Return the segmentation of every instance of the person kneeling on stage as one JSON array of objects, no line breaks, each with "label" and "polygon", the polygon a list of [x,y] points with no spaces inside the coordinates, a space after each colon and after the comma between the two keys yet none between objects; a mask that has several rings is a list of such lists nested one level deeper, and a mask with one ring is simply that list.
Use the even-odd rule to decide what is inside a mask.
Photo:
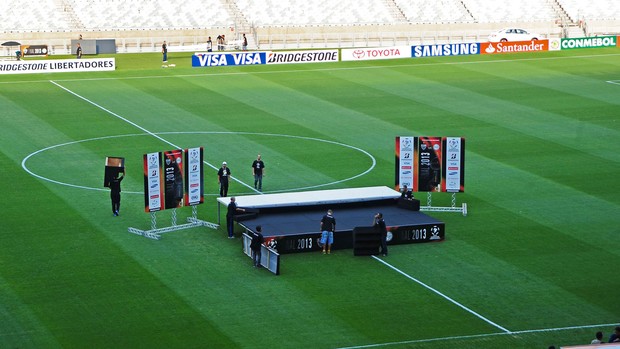
[{"label": "person kneeling on stage", "polygon": [[413,195],[412,191],[408,189],[407,185],[404,185],[401,194],[401,199],[404,199],[409,200],[413,199]]},{"label": "person kneeling on stage", "polygon": [[235,196],[230,198],[230,203],[228,204],[226,218],[227,222],[227,226],[228,238],[233,240],[234,236],[234,223],[235,215],[239,212],[245,212],[245,209],[237,207]]}]

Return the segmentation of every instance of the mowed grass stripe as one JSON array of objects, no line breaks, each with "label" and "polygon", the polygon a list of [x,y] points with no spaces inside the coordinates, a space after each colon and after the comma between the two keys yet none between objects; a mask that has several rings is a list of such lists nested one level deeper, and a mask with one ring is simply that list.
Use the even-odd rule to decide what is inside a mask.
[{"label": "mowed grass stripe", "polygon": [[[590,276],[586,272],[600,263],[610,263],[618,257],[606,251],[600,252],[596,245],[584,246],[579,239],[564,236],[562,232],[548,228],[526,217],[509,215],[500,208],[487,203],[480,203],[476,209],[496,209],[495,218],[484,222],[446,218],[449,233],[445,243],[431,246],[393,246],[388,262],[407,273],[415,277],[489,319],[513,331],[593,323],[602,319],[613,321],[614,313],[607,304],[613,298],[604,290],[583,290],[583,285],[593,279],[599,283],[612,275],[605,270],[601,270],[600,275]],[[579,260],[569,263],[553,263],[554,260],[565,260],[571,257]],[[549,316],[532,317],[532,308]],[[589,296],[592,292],[600,296],[600,301],[592,302]],[[508,224],[517,225],[521,228],[517,231],[508,228]],[[537,241],[540,245],[533,245],[531,241]]]},{"label": "mowed grass stripe", "polygon": [[[14,208],[6,211],[5,223],[12,229],[3,230],[0,248],[3,262],[2,276],[9,288],[15,292],[24,304],[30,305],[30,310],[49,332],[31,334],[42,337],[39,341],[54,343],[46,336],[51,333],[63,347],[81,347],[86,343],[91,343],[96,347],[105,340],[106,345],[122,345],[141,346],[148,336],[155,346],[165,343],[171,347],[194,342],[197,346],[201,341],[194,336],[199,333],[217,343],[226,345],[231,343],[199,314],[189,307],[155,277],[137,265],[132,257],[126,255],[101,232],[80,216],[85,213],[78,209],[68,211],[67,206],[75,192],[64,189],[65,195],[59,196],[52,193],[37,180],[29,176],[12,176],[11,181],[12,185],[6,194],[13,199]],[[30,206],[34,212],[27,216],[15,210],[28,210]],[[180,337],[171,337],[164,334],[168,331],[176,331]],[[36,323],[31,325],[24,323],[25,328],[37,327]],[[15,174],[21,170],[16,166],[11,166]],[[31,207],[39,201],[46,204]],[[19,188],[31,188],[25,192]],[[10,163],[4,156],[4,163]]]},{"label": "mowed grass stripe", "polygon": [[[378,145],[393,142],[380,139],[380,133],[371,130],[386,130],[393,129],[392,125],[370,115],[331,102],[323,98],[318,91],[331,88],[322,84],[323,78],[311,77],[317,73],[308,73],[306,77],[296,73],[296,81],[302,82],[304,78],[313,79],[316,83],[306,89],[293,86],[289,86],[289,82],[279,81],[274,82],[265,79],[260,75],[245,77],[214,77],[204,81],[204,87],[223,93],[232,100],[242,103],[247,103],[266,114],[275,116],[286,122],[289,128],[293,125],[298,129],[312,131],[304,131],[304,135],[323,138],[357,146],[368,144]],[[257,118],[260,127],[269,129],[269,118],[263,123],[259,113]],[[229,103],[229,109],[234,116],[235,103]],[[331,85],[339,86],[339,82],[329,79]],[[356,132],[349,132],[350,128],[355,126]],[[359,134],[365,134],[364,138],[360,140]],[[337,88],[339,92],[344,93],[342,88]]]},{"label": "mowed grass stripe", "polygon": [[[608,160],[620,162],[620,155],[608,147],[604,148],[592,145],[587,140],[594,138],[613,140],[620,138],[620,133],[616,130],[576,121],[560,114],[545,112],[527,105],[522,104],[518,99],[514,102],[508,94],[521,87],[520,99],[538,98],[547,95],[529,85],[512,81],[504,88],[507,92],[499,96],[491,96],[471,91],[469,88],[455,87],[443,81],[434,81],[434,74],[431,70],[423,73],[415,71],[406,76],[409,85],[384,85],[384,91],[409,100],[416,103],[425,104],[443,110],[449,115],[459,115],[518,132],[547,141],[555,142],[563,146],[581,151]],[[398,81],[405,78],[400,72],[384,72],[382,79]],[[506,81],[490,80],[486,83],[494,85],[506,84]],[[355,74],[348,78],[355,80],[363,80],[363,74]],[[565,102],[570,101],[572,95],[567,95],[561,99]],[[476,84],[485,84],[485,81],[477,81]],[[442,123],[440,118],[434,123]]]},{"label": "mowed grass stripe", "polygon": [[[276,346],[282,343],[260,328],[247,325],[256,319],[256,309],[268,309],[284,324],[283,331],[287,346],[332,348],[338,343],[383,343],[421,338],[447,338],[455,333],[488,334],[488,325],[473,321],[440,302],[399,279],[395,279],[376,266],[362,264],[368,260],[352,258],[349,253],[330,261],[314,254],[287,255],[282,277],[275,278],[265,273],[254,273],[247,259],[241,255],[238,243],[223,239],[223,231],[199,233],[192,231],[173,233],[160,242],[153,242],[125,233],[126,226],[135,223],[148,224],[148,216],[141,211],[140,202],[124,201],[128,212],[115,221],[108,215],[108,197],[46,185],[67,202],[68,210],[79,211],[81,216],[147,271],[185,303],[234,342],[229,346],[255,347]],[[509,312],[510,308],[494,311],[494,304],[506,305],[511,293],[510,279],[526,284],[525,291],[516,291],[521,302],[515,326],[523,328],[549,322],[585,323],[590,318],[610,316],[617,312],[605,286],[592,290],[592,284],[607,285],[609,265],[615,265],[611,252],[596,253],[596,244],[581,245],[580,239],[538,222],[513,212],[514,207],[501,202],[502,207],[494,207],[493,181],[487,173],[484,183],[468,180],[468,192],[462,196],[471,204],[469,217],[446,215],[450,231],[446,243],[394,247],[390,259],[405,258],[404,263],[418,273],[424,273],[434,286],[444,280],[459,292],[458,276],[461,270],[458,256],[463,252],[471,284],[463,289],[463,298],[495,315]],[[544,176],[563,190],[569,178],[554,180],[550,169],[536,170],[548,158],[535,151],[536,143],[519,152],[519,156],[534,155],[527,166],[519,165],[522,159],[510,160],[510,141],[520,137],[518,132],[495,125],[448,114],[441,122],[449,121],[449,129],[459,132],[460,120],[470,140],[468,151],[473,152],[469,178],[500,163],[500,174],[517,179],[536,180]],[[358,142],[370,131],[387,140],[377,148],[370,142],[364,144],[380,155],[377,171],[354,182],[363,186],[392,181],[394,123],[386,120],[382,128],[365,130],[357,134]],[[239,121],[223,119],[217,121],[222,128],[287,129],[287,121],[283,118],[271,119],[239,117]],[[499,344],[529,347],[555,339],[554,335],[518,334],[519,338],[507,337],[471,341],[492,349]],[[283,85],[353,111],[354,93],[326,98],[315,89],[309,79],[302,89],[296,89],[289,76]],[[579,308],[573,315],[562,316],[565,305],[558,300],[556,313],[561,321],[534,306],[539,301],[527,299],[542,294],[550,298],[556,293],[560,300],[567,293],[571,303],[566,312]],[[424,265],[423,253],[432,249],[439,256],[452,252],[453,260],[442,265],[442,269]],[[472,295],[478,264],[483,265],[483,281],[496,282],[479,298]],[[169,102],[174,110],[190,96],[167,96],[165,89],[158,86],[153,103]],[[561,343],[584,342],[577,337],[585,333],[563,333]],[[163,321],[183,322],[183,311],[170,313]],[[492,239],[479,233],[489,222],[498,239]],[[123,146],[141,148],[146,139],[128,140]],[[261,140],[251,145],[262,144],[279,151],[281,144]],[[421,117],[418,124],[427,126],[421,132],[446,129],[431,128],[431,118],[425,123]],[[508,138],[502,143],[484,135],[493,129],[498,137]],[[568,148],[549,143],[544,145],[551,153]],[[294,125],[288,133],[307,133],[309,128]],[[116,133],[118,126],[115,122],[111,128],[101,127],[99,133]],[[88,149],[81,149],[75,153],[82,159],[89,159]],[[312,172],[328,175],[320,162]],[[343,129],[354,136],[356,129],[342,124]],[[593,313],[584,318],[579,304]],[[355,87],[356,84],[338,82],[338,87]],[[478,186],[485,186],[481,197],[477,195]],[[381,321],[373,321],[367,314],[375,314]],[[401,347],[429,347],[418,343]],[[519,273],[501,278],[504,271]],[[384,118],[374,111],[367,116]],[[364,88],[360,94],[365,95],[373,89]],[[574,189],[568,194],[589,192]],[[536,291],[536,284],[547,288]],[[240,116],[233,107],[231,115]],[[106,96],[115,96],[110,88]],[[187,110],[196,110],[197,102]],[[492,268],[496,263],[500,267],[496,272]],[[85,298],[85,304],[97,304]],[[589,302],[579,302],[580,295]],[[446,345],[453,346],[455,342],[448,340]],[[494,195],[504,198],[500,190]],[[468,346],[468,340],[457,342]],[[473,133],[480,126],[486,128]],[[433,347],[442,346],[435,341]]]},{"label": "mowed grass stripe", "polygon": [[[30,347],[61,348],[60,343],[54,339],[53,335],[48,330],[38,319],[30,307],[21,300],[19,295],[12,289],[10,284],[0,275],[0,321],[3,325],[0,334],[0,343],[6,347]],[[2,265],[6,263],[0,259],[0,268],[4,268]]]},{"label": "mowed grass stripe", "polygon": [[[165,118],[161,121],[165,126],[151,124],[156,120],[147,120],[141,105],[141,96],[145,94],[139,91],[131,99],[135,101],[130,108],[122,107],[120,112],[116,112],[117,102],[102,101],[106,97],[98,92],[109,88],[99,89],[97,85],[105,82],[94,82],[92,87],[81,86],[85,98],[95,95],[92,102],[99,100],[102,106],[112,104],[112,107],[104,107],[114,113],[125,117],[125,113],[130,114],[126,119],[144,121],[145,126],[148,130],[165,128],[169,130],[178,129],[183,131],[196,130],[210,130],[215,121],[239,126],[231,129],[248,129],[244,122],[234,123],[235,119],[243,120],[244,113],[236,109],[237,101],[224,100],[228,107],[228,114],[224,116],[217,116],[211,115],[211,108],[205,108],[204,104],[198,109],[193,109],[186,112],[191,101],[201,98],[202,90],[196,90],[189,95],[181,93],[185,96],[182,100],[175,94],[171,96],[165,91],[158,91],[156,100],[147,96],[148,103],[153,110],[168,110],[165,115],[175,115],[174,121]],[[289,178],[288,183],[294,179],[300,180],[304,183],[314,184],[327,183],[352,176],[361,172],[353,170],[350,175],[318,178],[310,170],[316,165],[311,159],[317,159],[316,153],[329,157],[343,151],[342,147],[335,145],[329,145],[308,141],[301,144],[309,144],[314,149],[287,149],[292,154],[272,158],[280,165],[294,164],[291,169],[282,171],[283,174],[297,173],[296,178]],[[247,153],[249,149],[261,149],[260,144],[253,144],[251,138],[258,138],[251,135],[247,136],[221,135],[222,141],[214,144],[198,143],[207,147],[207,161],[218,167],[222,160],[234,160],[243,156],[247,162],[256,155]],[[367,164],[363,169],[368,169],[370,164],[368,160],[353,151],[354,157],[346,157],[352,161],[358,159]],[[269,125],[269,120],[258,116],[254,117],[254,113],[249,113],[252,117],[260,121],[262,130]],[[265,136],[265,141],[272,142],[280,138]],[[186,146],[196,146],[186,141],[174,143]],[[167,136],[167,140],[183,138],[186,136],[172,136]],[[302,143],[298,140],[285,139],[285,141],[295,144]],[[173,91],[188,87],[179,85],[178,89],[172,87]],[[218,157],[211,156],[215,147]],[[200,114],[207,114],[199,118],[193,118]],[[287,188],[295,188],[293,184],[288,184]],[[259,128],[251,126],[250,132]],[[342,169],[349,168],[343,162]],[[206,102],[210,106],[217,103]],[[322,151],[326,146],[330,151]],[[177,105],[180,109],[171,110]],[[223,98],[217,98],[219,104]],[[162,109],[156,106],[163,104]],[[216,131],[223,128],[215,127]],[[344,149],[348,154],[351,150]],[[302,155],[296,155],[296,150]],[[189,115],[189,120],[184,115]],[[325,136],[318,133],[317,136]]]}]

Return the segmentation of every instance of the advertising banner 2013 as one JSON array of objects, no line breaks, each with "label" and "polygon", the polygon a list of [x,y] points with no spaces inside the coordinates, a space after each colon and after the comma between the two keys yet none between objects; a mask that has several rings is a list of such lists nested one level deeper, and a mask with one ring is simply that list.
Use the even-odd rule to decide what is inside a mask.
[{"label": "advertising banner 2013", "polygon": [[145,206],[145,212],[155,212],[163,209],[163,190],[161,172],[161,167],[162,161],[160,152],[144,154],[143,158],[144,174],[144,184]]},{"label": "advertising banner 2013", "polygon": [[204,192],[203,169],[204,150],[202,146],[197,148],[190,148],[185,150],[185,197],[184,204],[187,206],[192,206],[200,204],[204,202]]},{"label": "advertising banner 2013", "polygon": [[395,138],[395,189],[399,190],[406,186],[414,192],[464,192],[465,139],[460,137],[427,137],[401,136]]},{"label": "advertising banner 2013", "polygon": [[441,179],[441,137],[418,137],[417,147],[414,150],[414,162],[417,169],[415,172],[418,178],[414,181],[413,191],[420,192],[426,192],[441,191],[440,187]]},{"label": "advertising banner 2013", "polygon": [[165,209],[173,209],[181,206],[182,200],[184,195],[183,174],[183,150],[177,149],[163,152],[163,163],[164,185],[164,189]]}]

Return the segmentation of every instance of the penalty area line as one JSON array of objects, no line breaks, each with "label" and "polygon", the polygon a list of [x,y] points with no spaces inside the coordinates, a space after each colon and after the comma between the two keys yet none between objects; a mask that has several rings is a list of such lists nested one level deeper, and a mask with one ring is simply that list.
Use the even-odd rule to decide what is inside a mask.
[{"label": "penalty area line", "polygon": [[506,333],[512,333],[511,331],[492,321],[472,310],[446,295],[424,283],[397,268],[381,259],[375,256],[371,256],[376,260],[382,263],[388,267],[429,290],[452,303],[482,320]]}]

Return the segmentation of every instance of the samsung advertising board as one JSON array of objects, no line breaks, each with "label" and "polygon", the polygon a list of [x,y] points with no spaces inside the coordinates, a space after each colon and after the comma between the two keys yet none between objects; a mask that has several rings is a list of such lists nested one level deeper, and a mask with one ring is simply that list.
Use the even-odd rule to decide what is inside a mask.
[{"label": "samsung advertising board", "polygon": [[192,57],[192,67],[203,67],[226,66],[253,65],[259,65],[266,64],[267,52],[244,52],[242,53],[195,53]]},{"label": "samsung advertising board", "polygon": [[459,44],[449,44],[427,45],[417,45],[411,47],[411,56],[415,58],[426,57],[446,56],[469,55],[475,55],[480,54],[480,43],[461,43]]}]

